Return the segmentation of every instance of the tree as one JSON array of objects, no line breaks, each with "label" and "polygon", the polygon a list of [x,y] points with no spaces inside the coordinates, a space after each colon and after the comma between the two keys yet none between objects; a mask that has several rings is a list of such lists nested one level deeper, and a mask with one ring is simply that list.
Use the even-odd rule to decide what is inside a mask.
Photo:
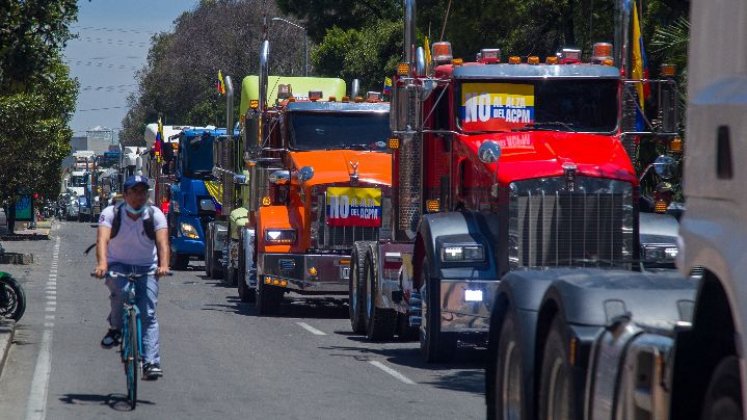
[{"label": "tree", "polygon": [[62,159],[69,154],[72,132],[68,125],[75,107],[78,85],[77,81],[70,78],[68,68],[61,59],[60,52],[70,37],[69,26],[77,17],[77,4],[75,0],[62,0],[54,2],[0,0],[0,9],[5,14],[0,23],[0,90],[0,148],[0,158],[0,198],[14,200],[21,191],[36,192],[47,198],[55,197],[59,191]]},{"label": "tree", "polygon": [[[138,72],[139,87],[136,95],[132,95],[128,100],[130,109],[123,121],[123,130],[119,137],[124,145],[142,145],[145,125],[156,121],[159,114],[163,116],[164,124],[201,126],[208,125],[225,126],[225,98],[219,95],[215,86],[218,70],[232,77],[236,98],[240,98],[241,82],[244,76],[258,73],[258,49],[264,35],[263,14],[267,15],[268,25],[271,17],[281,15],[273,3],[261,0],[213,0],[201,2],[195,10],[184,13],[176,19],[173,32],[162,32],[153,37],[145,67]],[[272,43],[271,72],[301,75],[303,58],[297,54],[300,45],[299,31],[293,32],[284,27],[268,26],[268,36]],[[234,112],[238,112],[239,101],[235,100]]]}]

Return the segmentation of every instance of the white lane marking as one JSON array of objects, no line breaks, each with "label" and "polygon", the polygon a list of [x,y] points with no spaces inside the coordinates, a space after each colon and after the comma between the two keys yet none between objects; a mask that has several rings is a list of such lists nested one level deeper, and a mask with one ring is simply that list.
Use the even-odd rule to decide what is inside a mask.
[{"label": "white lane marking", "polygon": [[[31,385],[26,411],[26,420],[44,420],[46,416],[48,388],[51,371],[51,352],[54,321],[54,313],[56,309],[56,296],[47,296],[51,301],[46,303],[45,312],[52,312],[52,314],[45,314],[45,319],[52,320],[44,323],[45,328],[41,340]],[[52,259],[52,264],[56,265],[59,257],[60,239],[58,235],[55,239],[55,244]],[[46,287],[55,285],[55,281],[50,273],[50,279]]]},{"label": "white lane marking", "polygon": [[416,383],[399,372],[385,365],[381,362],[373,360],[375,361],[369,361],[370,364],[378,368],[402,382],[411,385],[415,385]]},{"label": "white lane marking", "polygon": [[315,335],[317,335],[322,336],[327,334],[322,331],[317,329],[304,322],[297,322],[296,324]]}]

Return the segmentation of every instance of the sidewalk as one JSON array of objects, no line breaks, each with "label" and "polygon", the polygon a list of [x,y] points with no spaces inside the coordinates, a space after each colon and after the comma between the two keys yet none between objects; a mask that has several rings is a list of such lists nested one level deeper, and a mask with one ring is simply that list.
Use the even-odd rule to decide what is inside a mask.
[{"label": "sidewalk", "polygon": [[9,349],[12,342],[15,324],[15,321],[9,320],[0,319],[0,375],[1,377],[7,354]]},{"label": "sidewalk", "polygon": [[48,239],[52,224],[52,219],[47,219],[49,220],[37,221],[35,229],[28,229],[28,222],[16,222],[15,231],[12,235],[8,230],[7,225],[0,224],[0,240],[6,241],[27,240]]}]

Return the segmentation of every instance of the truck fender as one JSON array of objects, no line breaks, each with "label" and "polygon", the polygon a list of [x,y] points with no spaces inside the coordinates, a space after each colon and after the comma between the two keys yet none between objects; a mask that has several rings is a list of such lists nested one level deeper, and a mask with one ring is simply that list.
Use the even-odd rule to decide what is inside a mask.
[{"label": "truck fender", "polygon": [[256,234],[254,229],[242,228],[240,235],[242,242],[244,254],[239,258],[243,258],[245,263],[244,266],[245,272],[244,278],[247,285],[251,288],[256,288],[256,277],[255,254]]},{"label": "truck fender", "polygon": [[[417,282],[420,278],[419,263],[423,258],[427,257],[433,274],[440,278],[485,279],[498,280],[498,268],[499,264],[495,257],[496,253],[498,221],[496,215],[486,215],[470,212],[447,212],[424,215],[421,220],[413,258],[413,262],[415,270],[414,275]],[[483,245],[485,252],[485,263],[442,263],[440,256],[440,249],[444,243],[465,243],[474,242]]]}]

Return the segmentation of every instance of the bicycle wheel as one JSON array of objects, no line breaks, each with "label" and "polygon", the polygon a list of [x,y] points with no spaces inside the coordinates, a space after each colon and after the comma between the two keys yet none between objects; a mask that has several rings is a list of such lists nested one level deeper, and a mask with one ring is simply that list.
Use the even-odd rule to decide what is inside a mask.
[{"label": "bicycle wheel", "polygon": [[125,370],[127,379],[128,399],[130,403],[131,409],[135,409],[137,401],[137,385],[138,379],[139,357],[138,335],[136,311],[130,308],[125,331],[126,335],[123,339],[125,343]]},{"label": "bicycle wheel", "polygon": [[0,318],[7,318],[19,321],[25,312],[26,304],[26,300],[24,291],[21,285],[12,277],[5,273],[0,273]]}]

